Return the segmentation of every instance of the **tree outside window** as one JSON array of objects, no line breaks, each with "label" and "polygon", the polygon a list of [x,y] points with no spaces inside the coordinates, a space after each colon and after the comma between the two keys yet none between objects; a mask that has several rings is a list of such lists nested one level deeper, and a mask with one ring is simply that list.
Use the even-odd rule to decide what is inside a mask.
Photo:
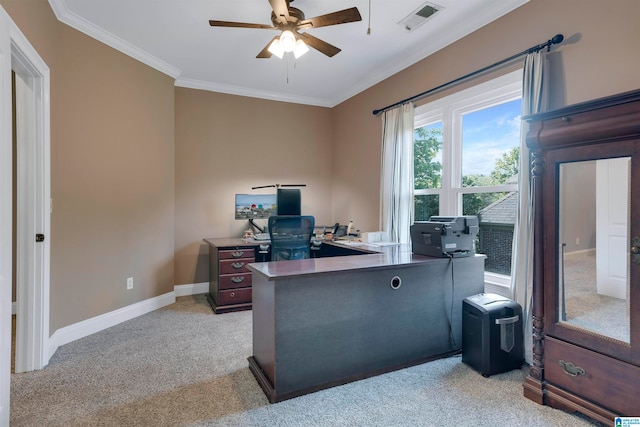
[{"label": "tree outside window", "polygon": [[480,230],[476,246],[477,252],[486,254],[485,271],[510,276],[511,250],[517,205],[517,193],[520,137],[521,75],[514,73],[495,80],[416,108],[414,139],[414,221],[427,221],[432,216],[478,215],[480,222]]}]

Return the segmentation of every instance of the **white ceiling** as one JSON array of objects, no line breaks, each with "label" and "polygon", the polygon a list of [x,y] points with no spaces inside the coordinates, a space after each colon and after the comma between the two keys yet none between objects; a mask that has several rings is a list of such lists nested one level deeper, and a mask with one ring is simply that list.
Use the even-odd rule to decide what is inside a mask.
[{"label": "white ceiling", "polygon": [[[209,19],[271,25],[271,5],[265,0],[48,0],[59,20],[175,78],[177,86],[304,104],[332,107],[472,32],[527,2],[527,0],[429,0],[430,4],[443,8],[415,30],[409,32],[397,23],[425,4],[425,0],[294,0],[291,5],[302,10],[307,19],[356,6],[359,10],[363,21],[307,30],[310,34],[343,49],[340,53],[330,58],[313,49],[295,61],[293,57],[260,59],[255,57],[278,32],[273,30],[210,27]],[[367,35],[370,20],[371,35]]]}]

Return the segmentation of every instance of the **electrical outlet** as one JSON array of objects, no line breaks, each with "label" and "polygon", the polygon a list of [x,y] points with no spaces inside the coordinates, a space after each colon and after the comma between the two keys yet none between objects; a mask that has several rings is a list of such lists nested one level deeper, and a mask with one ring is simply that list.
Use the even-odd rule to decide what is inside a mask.
[{"label": "electrical outlet", "polygon": [[576,246],[579,246],[580,244],[580,239],[578,236],[576,239]]},{"label": "electrical outlet", "polygon": [[128,279],[127,277],[127,290],[129,290],[133,289],[133,277],[129,277]]}]

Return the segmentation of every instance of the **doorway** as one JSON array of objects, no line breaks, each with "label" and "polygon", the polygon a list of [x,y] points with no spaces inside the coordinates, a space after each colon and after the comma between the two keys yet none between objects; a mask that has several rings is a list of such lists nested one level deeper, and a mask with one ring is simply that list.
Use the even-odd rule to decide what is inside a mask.
[{"label": "doorway", "polygon": [[[44,368],[49,362],[49,330],[50,186],[49,69],[15,24],[10,20],[9,32],[11,52],[10,73],[15,76],[11,87],[15,119],[11,119],[10,127],[14,128],[15,164],[12,168],[12,184],[11,200],[7,200],[15,217],[13,229],[15,242],[12,246],[12,263],[15,267],[16,300],[15,372],[25,372]],[[5,65],[0,73],[8,73]]]},{"label": "doorway", "polygon": [[[12,45],[12,69],[15,74],[15,113],[16,169],[13,174],[16,182],[15,189],[15,223],[16,309],[16,323],[15,372],[25,372],[43,368],[48,363],[49,311],[48,291],[49,269],[49,208],[50,203],[49,188],[49,158],[48,135],[45,143],[45,133],[49,133],[45,119],[44,103],[48,96],[45,92],[44,76],[17,46]],[[44,236],[44,240],[36,235]]]},{"label": "doorway", "polygon": [[[35,233],[50,234],[50,76],[48,67],[4,9],[0,6],[0,231],[0,244],[0,425],[9,425],[9,410],[11,373],[12,261],[16,256],[17,304],[16,372],[39,369],[47,365],[49,360],[49,271],[50,243],[48,238],[41,242],[35,242]],[[13,186],[12,137],[13,121],[12,105],[13,92],[11,82],[12,69],[24,84],[20,90],[16,89],[16,107],[25,110],[14,114],[25,129],[17,133],[16,180],[18,185],[15,215],[17,219],[14,250],[12,234],[12,219],[14,215]]]}]

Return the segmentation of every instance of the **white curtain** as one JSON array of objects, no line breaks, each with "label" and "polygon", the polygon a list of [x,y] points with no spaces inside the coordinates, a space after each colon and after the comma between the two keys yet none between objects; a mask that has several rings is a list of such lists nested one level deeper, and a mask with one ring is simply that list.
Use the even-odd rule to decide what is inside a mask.
[{"label": "white curtain", "polygon": [[382,123],[383,127],[380,220],[380,230],[389,233],[390,240],[399,243],[410,243],[410,226],[413,220],[413,185],[414,162],[413,158],[414,108],[412,103],[406,103],[399,107],[389,110],[383,113]]},{"label": "white curtain", "polygon": [[[528,126],[523,121],[521,135],[519,166],[520,173],[518,190],[519,198],[518,212],[514,232],[511,279],[511,297],[521,305],[523,310],[525,361],[530,364],[532,360],[532,330],[531,313],[532,309],[531,292],[533,272],[533,236],[534,214],[533,205],[534,197],[530,173],[530,154],[525,141]],[[521,115],[525,116],[542,111],[543,106],[544,84],[543,76],[545,67],[546,53],[542,50],[527,55],[524,62],[522,108]]]}]

